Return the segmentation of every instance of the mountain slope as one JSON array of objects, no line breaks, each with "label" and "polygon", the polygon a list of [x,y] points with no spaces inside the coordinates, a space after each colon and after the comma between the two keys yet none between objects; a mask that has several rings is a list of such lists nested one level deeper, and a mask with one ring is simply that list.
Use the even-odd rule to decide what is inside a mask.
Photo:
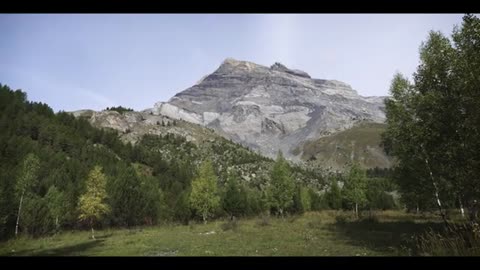
[{"label": "mountain slope", "polygon": [[378,167],[381,168],[389,168],[392,164],[392,160],[385,154],[381,145],[381,139],[380,135],[385,129],[385,124],[367,122],[337,133],[311,141],[305,143],[303,146],[296,149],[299,153],[301,150],[301,158],[312,165],[319,165],[337,170],[342,170],[345,165],[354,161],[360,163],[363,167],[370,168]]},{"label": "mountain slope", "polygon": [[195,85],[177,94],[168,101],[156,103],[152,111],[154,115],[164,115],[174,119],[181,119],[209,127],[226,137],[260,152],[266,156],[272,157],[281,149],[287,158],[294,161],[301,161],[298,151],[294,151],[297,147],[301,147],[306,141],[311,141],[350,128],[363,121],[381,123],[385,120],[383,97],[362,97],[348,85],[340,81],[314,79],[302,71],[289,69],[278,63],[267,67],[244,61],[238,61],[230,58],[225,60],[215,72],[205,77]]},{"label": "mountain slope", "polygon": [[[207,158],[212,159],[219,177],[220,182],[224,182],[227,177],[229,171],[235,170],[243,180],[253,186],[262,189],[268,181],[270,171],[273,165],[273,160],[225,138],[212,129],[196,124],[181,120],[175,120],[167,116],[152,114],[149,109],[141,112],[129,111],[121,113],[110,110],[99,111],[87,110],[71,112],[75,117],[88,120],[95,127],[117,130],[119,137],[123,142],[141,146],[151,152],[160,153],[163,160],[170,163],[180,160],[184,163],[187,159],[191,164],[197,165]],[[320,189],[324,186],[321,170],[307,170],[298,166],[294,166],[294,177],[298,181]]]}]

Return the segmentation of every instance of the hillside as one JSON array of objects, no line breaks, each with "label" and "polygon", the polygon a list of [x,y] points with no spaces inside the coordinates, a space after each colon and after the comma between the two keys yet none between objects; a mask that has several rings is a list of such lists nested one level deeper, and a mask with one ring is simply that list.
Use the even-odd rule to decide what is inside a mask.
[{"label": "hillside", "polygon": [[303,146],[296,149],[301,155],[302,160],[306,161],[311,165],[323,166],[337,170],[343,170],[347,164],[354,162],[358,163],[365,168],[389,168],[392,164],[391,158],[386,155],[381,145],[381,134],[385,129],[385,124],[365,122],[351,128],[319,139],[306,142]]}]

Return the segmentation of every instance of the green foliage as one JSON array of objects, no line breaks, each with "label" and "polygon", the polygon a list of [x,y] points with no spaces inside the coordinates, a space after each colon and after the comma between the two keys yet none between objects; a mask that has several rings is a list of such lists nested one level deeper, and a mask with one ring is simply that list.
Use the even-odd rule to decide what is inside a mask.
[{"label": "green foliage", "polygon": [[110,180],[108,186],[109,204],[111,208],[111,218],[116,221],[113,223],[129,227],[130,226],[141,224],[142,213],[144,201],[143,202],[144,196],[140,180],[133,167],[122,167],[119,168],[120,171],[117,177]]},{"label": "green foliage", "polygon": [[80,197],[79,202],[79,219],[82,221],[87,221],[92,228],[94,223],[98,221],[106,214],[110,211],[109,206],[104,202],[107,197],[106,188],[107,180],[105,174],[103,174],[101,166],[95,166],[90,173],[86,181],[86,192]]},{"label": "green foliage", "polygon": [[293,198],[293,203],[291,208],[292,212],[297,213],[303,213],[311,210],[312,208],[312,201],[310,189],[307,188],[301,185],[297,185],[295,189],[295,192]]},{"label": "green foliage", "polygon": [[325,195],[325,199],[327,202],[329,208],[332,209],[338,210],[342,208],[342,194],[341,190],[338,185],[338,181],[337,177],[332,177],[330,181],[330,186],[328,190]]},{"label": "green foliage", "polygon": [[23,194],[28,191],[34,187],[38,178],[38,173],[40,165],[40,161],[36,155],[30,152],[26,157],[22,165],[21,174],[18,179],[17,183],[16,188],[18,194]]},{"label": "green foliage", "polygon": [[284,158],[281,152],[279,152],[275,163],[271,172],[270,186],[269,187],[268,193],[270,201],[270,205],[273,210],[279,214],[283,216],[283,211],[293,204],[293,197],[295,190],[295,186],[288,164]]},{"label": "green foliage", "polygon": [[248,210],[248,203],[247,192],[244,186],[240,184],[237,176],[235,172],[232,172],[227,180],[226,186],[226,190],[223,197],[223,209],[231,216],[238,216],[247,214]]},{"label": "green foliage", "polygon": [[343,196],[347,204],[352,207],[356,209],[362,206],[367,202],[366,195],[366,189],[367,185],[366,180],[366,175],[365,171],[360,168],[358,164],[353,164],[350,169],[344,183],[342,190]]},{"label": "green foliage", "polygon": [[467,205],[480,196],[480,185],[477,180],[480,175],[480,139],[480,98],[478,90],[480,86],[480,60],[479,54],[480,34],[480,19],[473,15],[465,15],[461,26],[454,29],[451,39],[438,32],[430,32],[428,39],[420,48],[420,62],[412,83],[399,74],[395,75],[390,89],[391,97],[386,102],[387,129],[383,135],[383,143],[387,152],[398,159],[395,176],[405,202],[410,202],[410,209],[413,205],[427,207],[435,202],[440,210],[446,207],[454,207],[458,201]]},{"label": "green foliage", "polygon": [[311,210],[318,211],[322,210],[329,209],[328,201],[327,200],[324,194],[322,195],[312,189],[309,190],[311,201]]},{"label": "green foliage", "polygon": [[59,191],[53,184],[49,189],[45,196],[45,200],[51,217],[53,218],[56,230],[60,229],[63,223],[68,211],[67,206],[67,201],[63,192]]},{"label": "green foliage", "polygon": [[174,214],[175,219],[183,223],[184,224],[188,224],[189,221],[192,215],[192,212],[190,206],[190,190],[186,190],[182,192],[181,192],[177,199],[175,203]]},{"label": "green foliage", "polygon": [[47,233],[53,230],[55,225],[52,217],[49,210],[48,205],[45,199],[33,194],[29,194],[25,197],[22,209],[23,207],[20,218],[22,221],[22,226],[28,234],[36,237]]},{"label": "green foliage", "polygon": [[217,185],[217,177],[215,174],[211,161],[207,159],[201,166],[199,170],[199,176],[192,181],[192,190],[190,196],[190,205],[193,210],[206,222],[209,217],[211,217],[220,205],[220,198]]},{"label": "green foliage", "polygon": [[367,198],[367,207],[372,210],[384,210],[393,209],[397,208],[395,201],[393,197],[389,192],[392,191],[391,187],[392,185],[388,179],[376,178],[369,178],[367,181],[366,200]]},{"label": "green foliage", "polygon": [[110,107],[112,108],[107,107],[106,110],[109,111],[117,111],[118,113],[122,113],[130,111],[133,111],[133,109],[129,108],[121,107],[123,106],[119,106],[117,107]]},{"label": "green foliage", "polygon": [[165,200],[165,196],[164,192],[160,188],[156,178],[147,176],[142,178],[140,194],[142,194],[137,203],[143,207],[139,210],[142,215],[143,219],[138,222],[143,221],[147,225],[153,225],[168,219],[167,213],[168,207]]}]

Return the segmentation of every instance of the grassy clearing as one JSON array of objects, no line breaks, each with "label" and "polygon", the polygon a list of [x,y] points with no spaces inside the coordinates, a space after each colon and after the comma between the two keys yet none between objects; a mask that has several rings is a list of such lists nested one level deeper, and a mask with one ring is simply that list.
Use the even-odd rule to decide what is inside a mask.
[{"label": "grassy clearing", "polygon": [[304,215],[282,218],[262,218],[242,219],[233,224],[220,220],[205,224],[194,224],[186,226],[172,225],[133,229],[117,229],[98,231],[96,240],[91,240],[89,231],[64,232],[54,236],[37,239],[23,237],[0,244],[0,256],[28,256],[32,255],[75,256],[379,256],[408,255],[408,248],[402,248],[402,245],[407,245],[411,236],[442,225],[438,217],[431,215],[417,216],[396,211],[386,211],[376,214],[372,217],[367,216],[359,221],[351,219],[350,213],[331,211],[305,213]]}]

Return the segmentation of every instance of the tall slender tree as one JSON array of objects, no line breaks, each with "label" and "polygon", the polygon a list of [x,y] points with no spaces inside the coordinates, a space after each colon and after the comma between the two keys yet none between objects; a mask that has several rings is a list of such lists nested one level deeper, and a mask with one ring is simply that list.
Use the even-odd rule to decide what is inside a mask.
[{"label": "tall slender tree", "polygon": [[220,198],[217,183],[218,181],[213,168],[212,162],[208,160],[204,161],[200,167],[199,176],[192,181],[192,188],[189,200],[191,208],[195,210],[197,214],[201,216],[204,222],[207,223],[207,219],[212,216],[215,211],[220,205]]},{"label": "tall slender tree", "polygon": [[286,160],[285,160],[281,151],[279,151],[277,157],[276,161],[271,172],[270,179],[271,180],[270,185],[268,192],[270,197],[270,204],[277,212],[279,214],[283,217],[284,210],[293,204],[293,200],[295,189],[295,185],[290,169]]},{"label": "tall slender tree", "polygon": [[105,175],[102,171],[102,167],[97,165],[91,171],[86,181],[86,192],[80,197],[79,202],[79,209],[80,213],[79,218],[82,221],[86,221],[90,225],[92,234],[92,239],[95,239],[94,230],[94,224],[104,215],[110,211],[109,206],[104,202],[107,196],[106,189],[106,185],[107,179]]},{"label": "tall slender tree", "polygon": [[346,178],[345,177],[345,182],[343,186],[342,191],[347,202],[352,206],[356,216],[358,219],[358,208],[363,205],[366,201],[366,172],[359,167],[359,165],[355,163],[351,167]]},{"label": "tall slender tree", "polygon": [[35,184],[38,179],[38,172],[40,168],[40,162],[38,158],[35,154],[31,153],[26,156],[23,163],[20,176],[17,182],[16,189],[20,196],[20,200],[18,210],[16,223],[15,230],[16,237],[18,234],[19,223],[20,219],[22,206],[25,193],[29,191]]}]

